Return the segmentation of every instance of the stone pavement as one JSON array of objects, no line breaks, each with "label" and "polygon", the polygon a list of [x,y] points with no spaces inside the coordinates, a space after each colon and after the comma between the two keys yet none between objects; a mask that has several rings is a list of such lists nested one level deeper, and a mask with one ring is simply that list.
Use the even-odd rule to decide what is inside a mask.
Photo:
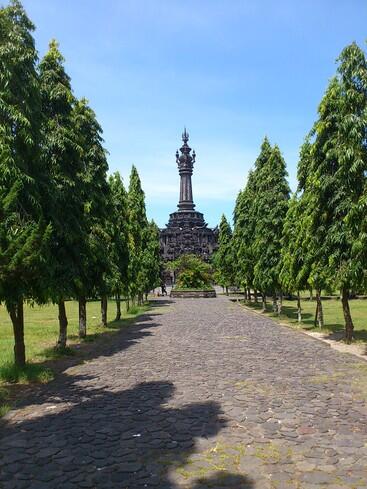
[{"label": "stone pavement", "polygon": [[1,428],[0,451],[0,487],[4,489],[20,488],[102,488],[138,489],[143,488],[178,489],[182,488],[291,489],[362,489],[367,487],[367,364],[351,356],[335,352],[325,344],[247,311],[222,296],[216,299],[170,300],[157,301],[153,310],[98,349],[91,360],[63,371],[54,382],[39,389],[12,413]]}]

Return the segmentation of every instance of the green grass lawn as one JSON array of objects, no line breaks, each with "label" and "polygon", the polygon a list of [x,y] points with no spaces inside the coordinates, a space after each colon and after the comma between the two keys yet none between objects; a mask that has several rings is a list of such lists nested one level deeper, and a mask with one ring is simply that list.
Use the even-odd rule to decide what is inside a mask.
[{"label": "green grass lawn", "polygon": [[[297,300],[283,300],[283,311],[280,317],[272,312],[270,303],[267,304],[268,310],[266,314],[270,317],[292,325],[298,327],[309,330],[329,332],[342,332],[344,329],[344,321],[341,301],[336,298],[322,299],[324,315],[324,321],[325,325],[323,329],[313,327],[316,307],[316,300],[311,301],[307,299],[302,299],[301,303],[302,311],[302,322],[299,326],[297,319]],[[355,329],[355,340],[360,341],[367,342],[367,299],[354,299],[350,301],[350,307]],[[251,302],[251,307],[261,310],[261,303],[255,304]]]},{"label": "green grass lawn", "polygon": [[[58,309],[56,305],[49,304],[44,306],[36,306],[26,305],[24,311],[26,355],[27,361],[36,362],[41,362],[55,357],[55,353],[52,348],[56,345],[58,334]],[[87,302],[87,336],[86,341],[94,339],[97,335],[121,326],[124,320],[133,318],[148,308],[147,306],[131,308],[128,314],[126,311],[125,302],[121,303],[123,321],[118,323],[114,322],[116,312],[115,303],[111,300],[108,305],[108,321],[109,323],[107,328],[101,326],[100,301]],[[7,312],[4,306],[0,304],[0,367],[5,364],[13,361],[13,335],[11,322]],[[66,301],[66,307],[68,322],[68,344],[71,345],[80,342],[78,335],[78,303],[75,301]]]}]

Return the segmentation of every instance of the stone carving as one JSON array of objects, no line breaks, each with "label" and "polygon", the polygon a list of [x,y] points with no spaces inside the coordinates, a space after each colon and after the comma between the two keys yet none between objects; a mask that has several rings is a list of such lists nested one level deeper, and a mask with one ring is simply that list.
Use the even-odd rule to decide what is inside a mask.
[{"label": "stone carving", "polygon": [[169,221],[166,228],[162,229],[160,235],[161,252],[165,261],[170,261],[175,259],[181,255],[187,253],[192,253],[200,256],[207,261],[217,246],[218,228],[208,228],[202,213],[195,210],[195,205],[193,200],[192,183],[191,178],[196,157],[195,150],[191,155],[191,149],[188,144],[189,135],[185,128],[182,138],[183,144],[179,151],[176,152],[176,160],[178,167],[180,178],[180,193],[178,206],[178,210],[170,214]]}]

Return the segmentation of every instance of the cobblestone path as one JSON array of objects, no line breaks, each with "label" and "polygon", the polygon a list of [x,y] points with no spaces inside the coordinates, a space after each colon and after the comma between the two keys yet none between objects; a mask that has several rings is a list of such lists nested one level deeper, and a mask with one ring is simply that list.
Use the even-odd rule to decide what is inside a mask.
[{"label": "cobblestone path", "polygon": [[98,350],[90,361],[66,370],[52,383],[43,387],[14,411],[1,428],[0,451],[0,488],[18,488],[107,488],[135,489],[156,487],[161,489],[202,488],[270,489],[367,488],[367,364],[351,356],[338,353],[322,343],[247,311],[225,298],[157,302],[155,308]]}]

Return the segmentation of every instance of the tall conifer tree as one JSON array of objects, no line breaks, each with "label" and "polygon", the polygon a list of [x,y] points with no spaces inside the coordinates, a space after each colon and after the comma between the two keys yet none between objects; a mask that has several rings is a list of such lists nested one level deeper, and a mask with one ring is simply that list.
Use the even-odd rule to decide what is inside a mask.
[{"label": "tall conifer tree", "polygon": [[65,305],[65,299],[71,296],[75,296],[76,288],[76,282],[79,278],[80,272],[81,249],[85,249],[86,232],[83,193],[83,176],[84,168],[81,149],[73,115],[75,100],[71,88],[70,79],[64,68],[64,60],[60,52],[56,41],[51,41],[48,52],[40,63],[40,71],[42,106],[44,117],[42,130],[43,134],[42,153],[43,160],[48,166],[50,181],[46,198],[47,202],[47,217],[52,222],[53,232],[50,249],[52,257],[49,267],[49,287],[52,300],[58,304],[59,314],[59,337],[57,345],[61,348],[66,347],[67,331],[67,319]]},{"label": "tall conifer tree", "polygon": [[[248,289],[247,292],[248,298],[251,299],[251,288],[254,287],[254,267],[255,263],[254,236],[256,224],[258,220],[258,216],[261,212],[257,205],[256,197],[258,190],[260,171],[267,162],[271,154],[272,150],[271,146],[267,137],[265,137],[260,148],[260,153],[255,162],[254,169],[249,172],[247,182],[244,189],[238,196],[234,212],[234,225],[233,242],[238,266],[236,276],[239,283]],[[265,311],[266,297],[265,292],[262,292],[263,308]],[[257,299],[256,287],[254,291],[256,301]]]},{"label": "tall conifer tree", "polygon": [[226,289],[226,293],[228,296],[228,287],[234,283],[235,266],[232,230],[224,214],[223,213],[219,227],[218,244],[218,248],[215,253],[213,261],[216,272],[216,279],[219,284]]},{"label": "tall conifer tree", "polygon": [[142,253],[146,244],[146,232],[148,224],[145,205],[145,196],[141,186],[140,177],[134,165],[131,171],[129,184],[128,195],[129,234],[129,265],[128,269],[129,283],[129,295],[134,303],[137,297],[141,301],[143,292],[142,275]]},{"label": "tall conifer tree", "polygon": [[[290,190],[286,179],[287,175],[285,163],[278,147],[275,146],[269,158],[260,168],[256,180],[256,195],[254,203],[256,215],[256,221],[253,245],[255,262],[254,269],[254,286],[262,291],[263,295],[268,292],[275,296],[279,291],[281,294],[281,286],[279,277],[281,264],[281,241],[284,221],[287,213]],[[281,299],[279,305],[279,313],[281,306]]]},{"label": "tall conifer tree", "polygon": [[255,225],[253,204],[254,198],[254,172],[250,171],[245,188],[240,192],[237,198],[234,213],[234,224],[233,241],[234,254],[237,261],[236,282],[245,288],[249,301],[251,298],[251,289],[253,286],[253,269],[254,265],[253,256],[252,241]]},{"label": "tall conifer tree", "polygon": [[302,313],[300,295],[300,291],[308,288],[307,278],[302,273],[304,262],[304,246],[303,248],[304,231],[301,218],[301,208],[302,202],[296,193],[290,201],[283,228],[281,255],[280,282],[284,291],[297,293],[297,306],[298,322],[302,321]]},{"label": "tall conifer tree", "polygon": [[301,148],[297,174],[299,183],[298,182],[299,204],[297,207],[298,221],[298,241],[301,245],[302,257],[299,263],[300,266],[299,275],[297,282],[316,290],[316,300],[315,327],[317,323],[321,329],[324,325],[324,319],[321,292],[327,285],[327,271],[325,259],[325,237],[324,228],[322,227],[317,230],[315,223],[319,216],[319,207],[317,193],[314,188],[316,180],[315,179],[313,155],[313,145],[310,140],[311,135],[309,135]]},{"label": "tall conifer tree", "polygon": [[312,224],[312,228],[322,246],[318,252],[325,273],[331,284],[339,288],[341,292],[347,342],[351,342],[353,335],[353,325],[348,299],[350,290],[362,285],[365,263],[361,255],[355,252],[362,223],[358,210],[366,189],[367,159],[366,134],[367,120],[367,65],[365,53],[354,43],[344,49],[340,57],[337,77],[332,80],[319,107],[319,118],[314,127],[314,141],[312,147],[312,172],[308,181],[309,189],[316,199],[316,204]]},{"label": "tall conifer tree", "polygon": [[72,113],[80,154],[80,158],[83,169],[79,183],[79,193],[83,202],[84,216],[83,222],[87,238],[80,241],[80,257],[78,277],[75,282],[76,286],[76,293],[79,304],[79,337],[85,337],[87,327],[86,298],[97,293],[106,293],[107,274],[110,270],[109,256],[106,250],[110,245],[111,238],[106,227],[107,217],[112,210],[110,205],[109,194],[109,187],[106,179],[108,167],[106,156],[106,152],[103,147],[102,130],[93,111],[89,106],[86,99],[82,99],[76,102]]},{"label": "tall conifer tree", "polygon": [[149,291],[160,285],[161,259],[160,252],[159,233],[159,229],[153,220],[148,223],[146,230],[145,245],[141,255],[141,272],[139,280],[139,287],[140,293],[144,293],[147,298]]},{"label": "tall conifer tree", "polygon": [[42,188],[40,186],[44,171],[39,156],[41,109],[39,93],[39,81],[36,69],[37,55],[32,34],[34,27],[18,0],[12,0],[7,7],[0,8],[0,300],[4,301],[12,321],[15,342],[14,351],[16,364],[23,366],[25,362],[23,301],[28,298],[39,299],[44,296],[44,283],[42,277],[45,259],[44,253],[49,231],[43,218],[41,199]]},{"label": "tall conifer tree", "polygon": [[112,211],[108,219],[109,233],[111,237],[110,258],[111,267],[110,282],[110,289],[116,300],[116,320],[121,320],[121,295],[128,297],[129,292],[128,281],[129,247],[128,248],[129,230],[127,200],[127,193],[124,187],[120,174],[117,172],[109,178]]}]

